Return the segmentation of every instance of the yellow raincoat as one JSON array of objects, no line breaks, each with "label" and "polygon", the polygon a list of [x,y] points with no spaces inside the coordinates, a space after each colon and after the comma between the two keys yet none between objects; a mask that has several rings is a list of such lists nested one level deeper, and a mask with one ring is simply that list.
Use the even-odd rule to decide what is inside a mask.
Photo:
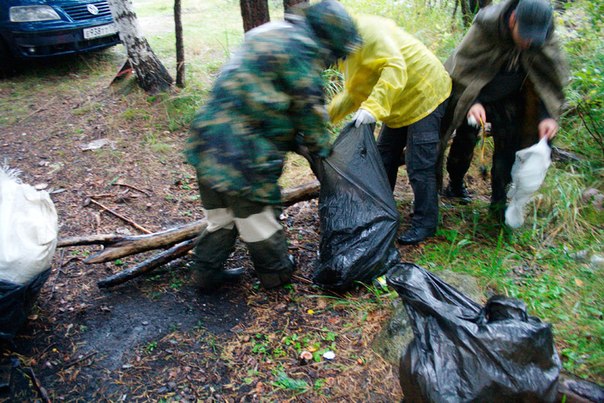
[{"label": "yellow raincoat", "polygon": [[356,16],[355,21],[363,41],[361,47],[338,64],[338,68],[345,76],[344,91],[336,96],[328,106],[328,110],[331,120],[336,123],[344,118],[350,113],[362,108],[368,111],[377,119],[392,128],[399,128],[415,123],[428,115],[450,95],[452,85],[450,77],[437,57],[419,41],[399,27],[392,20],[375,16]]}]

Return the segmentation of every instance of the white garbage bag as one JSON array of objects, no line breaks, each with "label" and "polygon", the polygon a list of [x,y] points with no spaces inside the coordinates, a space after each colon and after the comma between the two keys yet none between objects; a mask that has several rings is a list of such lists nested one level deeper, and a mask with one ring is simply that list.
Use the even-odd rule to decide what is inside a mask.
[{"label": "white garbage bag", "polygon": [[56,209],[47,191],[39,191],[27,184],[23,184],[18,177],[17,171],[0,166],[0,280],[18,284],[26,284],[36,276],[50,267],[57,243],[58,227],[58,219]]},{"label": "white garbage bag", "polygon": [[524,208],[532,196],[540,187],[545,179],[546,173],[551,163],[551,149],[547,142],[547,138],[543,138],[536,144],[532,146],[518,151],[511,172],[512,182],[507,194],[509,199],[509,203],[505,213],[505,223],[512,228],[519,228],[524,222]]}]

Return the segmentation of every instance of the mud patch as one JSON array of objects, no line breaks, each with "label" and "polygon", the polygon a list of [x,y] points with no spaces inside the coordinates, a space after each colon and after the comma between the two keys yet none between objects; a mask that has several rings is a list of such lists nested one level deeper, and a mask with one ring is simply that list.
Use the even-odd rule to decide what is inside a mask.
[{"label": "mud patch", "polygon": [[115,370],[128,363],[137,348],[161,339],[167,334],[176,330],[188,332],[195,327],[204,328],[214,334],[222,334],[237,325],[245,316],[248,310],[241,294],[233,291],[210,296],[197,294],[192,287],[188,287],[175,294],[164,294],[158,299],[152,301],[129,287],[123,287],[121,290],[107,293],[99,303],[111,312],[106,317],[96,314],[86,314],[82,319],[82,323],[88,329],[76,343],[82,346],[80,353],[85,354],[96,351],[98,364],[109,370]]}]

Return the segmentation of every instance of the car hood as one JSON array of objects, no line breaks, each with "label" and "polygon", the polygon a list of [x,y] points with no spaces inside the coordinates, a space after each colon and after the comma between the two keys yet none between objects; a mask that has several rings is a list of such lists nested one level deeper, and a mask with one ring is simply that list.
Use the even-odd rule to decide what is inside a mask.
[{"label": "car hood", "polygon": [[84,4],[98,2],[98,0],[38,0],[4,0],[5,4],[6,2],[8,6],[16,6],[39,5],[56,5],[58,6],[66,4]]}]

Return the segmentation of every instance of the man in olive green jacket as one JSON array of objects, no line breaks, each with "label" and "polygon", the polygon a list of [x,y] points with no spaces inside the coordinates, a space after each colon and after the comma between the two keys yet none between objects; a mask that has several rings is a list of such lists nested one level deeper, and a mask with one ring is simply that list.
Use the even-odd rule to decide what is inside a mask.
[{"label": "man in olive green jacket", "polygon": [[464,177],[470,165],[479,130],[490,122],[495,144],[491,174],[492,185],[491,208],[500,218],[506,207],[506,187],[511,181],[511,171],[516,151],[536,143],[538,139],[545,137],[552,139],[558,131],[558,120],[564,100],[563,88],[568,80],[567,66],[554,30],[552,7],[546,0],[507,0],[501,3],[484,8],[477,15],[473,24],[459,46],[445,64],[453,82],[453,90],[447,112],[443,122],[444,134],[441,141],[441,162],[446,144],[455,130],[455,134],[447,162],[449,185],[444,192],[445,196],[459,199],[464,202],[471,200],[464,183]]}]

